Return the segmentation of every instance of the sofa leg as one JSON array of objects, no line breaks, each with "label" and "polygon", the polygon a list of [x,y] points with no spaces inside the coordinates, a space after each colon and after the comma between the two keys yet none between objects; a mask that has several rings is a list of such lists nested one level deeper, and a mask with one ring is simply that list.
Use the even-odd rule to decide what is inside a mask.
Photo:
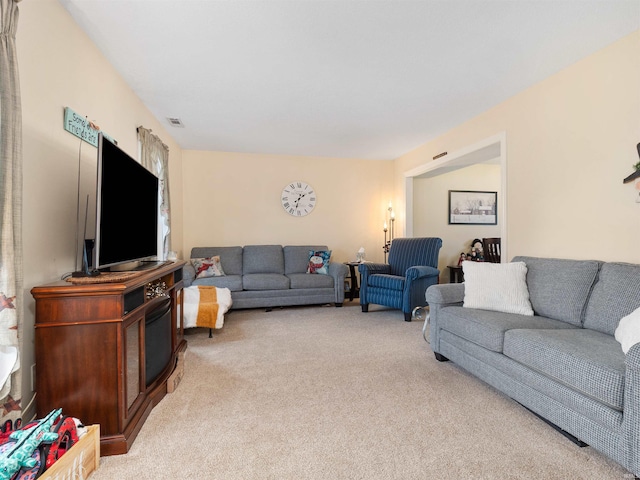
[{"label": "sofa leg", "polygon": [[407,322],[411,322],[412,320],[412,316],[411,312],[404,312],[404,320]]},{"label": "sofa leg", "polygon": [[344,305],[341,303],[335,303],[335,307],[341,307]]},{"label": "sofa leg", "polygon": [[362,304],[361,306],[362,312],[368,312],[368,309],[369,305],[367,304]]},{"label": "sofa leg", "polygon": [[445,362],[450,360],[449,359],[441,354],[436,352],[434,352],[435,357],[437,361],[441,362]]}]

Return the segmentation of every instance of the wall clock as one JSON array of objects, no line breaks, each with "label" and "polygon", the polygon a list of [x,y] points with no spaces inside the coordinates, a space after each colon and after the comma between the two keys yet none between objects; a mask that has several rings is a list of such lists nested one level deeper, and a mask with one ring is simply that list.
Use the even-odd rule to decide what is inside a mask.
[{"label": "wall clock", "polygon": [[283,188],[281,196],[281,202],[285,211],[291,215],[298,217],[307,215],[313,210],[316,204],[316,196],[315,192],[311,186],[304,182],[299,181],[290,183]]}]

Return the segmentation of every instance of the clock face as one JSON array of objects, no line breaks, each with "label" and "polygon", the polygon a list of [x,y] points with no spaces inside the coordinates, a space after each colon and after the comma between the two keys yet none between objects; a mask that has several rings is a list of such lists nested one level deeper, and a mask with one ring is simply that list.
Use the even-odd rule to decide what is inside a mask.
[{"label": "clock face", "polygon": [[283,207],[286,212],[293,216],[304,216],[310,213],[316,205],[316,196],[315,192],[311,186],[304,182],[292,182],[284,187],[281,196],[281,202]]}]

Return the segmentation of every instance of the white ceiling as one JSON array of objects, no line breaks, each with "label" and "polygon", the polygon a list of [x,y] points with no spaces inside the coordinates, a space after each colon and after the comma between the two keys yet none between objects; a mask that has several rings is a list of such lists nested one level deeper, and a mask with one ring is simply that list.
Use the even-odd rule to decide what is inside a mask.
[{"label": "white ceiling", "polygon": [[[622,37],[640,28],[640,0],[412,0],[261,0],[59,0],[183,149],[283,154],[392,160]],[[170,127],[166,117],[180,117],[185,128]]]}]

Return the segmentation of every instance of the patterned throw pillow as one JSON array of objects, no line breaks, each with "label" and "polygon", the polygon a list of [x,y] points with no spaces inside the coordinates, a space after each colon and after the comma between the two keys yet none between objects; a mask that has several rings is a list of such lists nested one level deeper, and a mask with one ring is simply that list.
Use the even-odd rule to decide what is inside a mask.
[{"label": "patterned throw pillow", "polygon": [[331,250],[327,251],[317,251],[309,250],[309,261],[307,271],[307,273],[316,274],[328,274],[328,270],[329,262],[331,254]]},{"label": "patterned throw pillow", "polygon": [[196,271],[196,278],[201,278],[221,276],[225,276],[224,272],[221,265],[219,256],[215,256],[208,258],[192,258],[191,262],[194,267]]}]

